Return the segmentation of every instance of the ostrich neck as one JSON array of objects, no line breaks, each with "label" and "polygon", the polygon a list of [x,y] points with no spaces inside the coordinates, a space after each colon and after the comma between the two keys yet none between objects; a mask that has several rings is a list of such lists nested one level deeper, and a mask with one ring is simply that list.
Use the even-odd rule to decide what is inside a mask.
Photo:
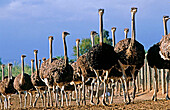
[{"label": "ostrich neck", "polygon": [[65,67],[68,63],[67,50],[66,42],[65,37],[64,35],[63,39],[64,49],[64,55],[65,65]]},{"label": "ostrich neck", "polygon": [[129,32],[125,31],[124,34],[125,32],[125,39],[127,39],[127,33]]},{"label": "ostrich neck", "polygon": [[112,42],[113,48],[115,45],[115,34],[113,30],[112,32]]},{"label": "ostrich neck", "polygon": [[49,63],[52,63],[52,39],[50,39],[49,42],[50,48],[49,46],[50,50],[50,54],[49,52],[50,55],[50,58]]},{"label": "ostrich neck", "polygon": [[168,34],[167,29],[167,21],[163,20],[164,30],[164,36]]},{"label": "ostrich neck", "polygon": [[31,71],[33,75],[34,72],[34,62],[31,62]]},{"label": "ostrich neck", "polygon": [[92,48],[94,45],[94,37],[95,36],[91,35],[91,40]]},{"label": "ostrich neck", "polygon": [[41,60],[39,60],[39,64],[38,68],[42,67],[41,66]]},{"label": "ostrich neck", "polygon": [[22,67],[22,70],[20,82],[22,84],[24,80],[24,58],[21,58],[22,64],[21,63]]},{"label": "ostrich neck", "polygon": [[37,57],[37,53],[35,53],[35,61],[36,71],[36,75],[39,76],[38,65]]},{"label": "ostrich neck", "polygon": [[8,66],[8,81],[10,81],[10,66]]},{"label": "ostrich neck", "polygon": [[103,17],[101,16],[104,16],[100,14],[100,19],[99,17],[100,22],[99,20],[99,26],[100,38],[100,45],[102,45],[103,41]]},{"label": "ostrich neck", "polygon": [[12,66],[10,66],[10,79],[12,79]]},{"label": "ostrich neck", "polygon": [[4,67],[2,67],[2,82],[4,79]]},{"label": "ostrich neck", "polygon": [[79,57],[79,42],[78,41],[76,42],[77,46],[77,60]]},{"label": "ostrich neck", "polygon": [[133,13],[131,13],[132,18],[131,27],[132,31],[132,35],[131,40],[133,44],[135,40],[135,35],[136,37],[135,32],[135,14]]}]

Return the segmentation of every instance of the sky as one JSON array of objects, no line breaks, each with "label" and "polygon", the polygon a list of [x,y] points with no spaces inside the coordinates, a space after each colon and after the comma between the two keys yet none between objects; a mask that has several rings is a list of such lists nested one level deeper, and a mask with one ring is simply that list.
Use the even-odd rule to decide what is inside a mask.
[{"label": "sky", "polygon": [[131,37],[131,12],[130,14],[131,7],[137,7],[138,9],[136,15],[136,40],[143,44],[146,51],[154,44],[160,41],[162,37],[163,33],[163,24],[162,19],[164,15],[170,15],[170,0],[0,0],[0,57],[3,63],[7,63],[16,61],[20,63],[20,58],[22,54],[26,55],[26,63],[30,64],[30,60],[34,58],[33,50],[38,48],[38,58],[41,59],[44,57],[49,58],[49,47],[48,36],[54,36],[53,47],[53,56],[59,56],[64,55],[62,36],[62,31],[67,31],[71,34],[66,38],[68,49],[68,57],[71,59],[75,58],[73,55],[73,48],[76,44],[76,40],[77,38],[81,39],[90,37],[90,32],[95,31],[99,32],[99,20],[98,9],[103,8],[104,10],[103,20],[104,22],[104,29],[109,31],[110,38],[111,36],[111,28],[116,27],[117,29],[115,33],[116,41],[117,42],[124,39],[124,28],[129,28],[128,37]]}]

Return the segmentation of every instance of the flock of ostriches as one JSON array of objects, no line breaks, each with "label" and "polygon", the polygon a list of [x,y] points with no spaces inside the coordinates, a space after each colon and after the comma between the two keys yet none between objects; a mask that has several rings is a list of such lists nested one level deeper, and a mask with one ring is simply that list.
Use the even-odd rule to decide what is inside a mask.
[{"label": "flock of ostriches", "polygon": [[[124,102],[128,104],[134,101],[135,97],[136,89],[135,80],[139,70],[144,64],[145,55],[144,46],[136,40],[135,29],[135,13],[137,12],[137,8],[131,8],[131,29],[132,33],[131,38],[127,38],[128,28],[125,28],[125,39],[121,40],[115,46],[115,33],[116,29],[114,26],[111,30],[112,32],[113,46],[103,43],[103,19],[104,9],[98,9],[99,17],[99,38],[100,36],[99,44],[94,45],[94,37],[97,33],[94,31],[91,32],[91,36],[92,48],[86,53],[79,57],[79,39],[76,40],[77,52],[77,61],[71,64],[68,62],[66,41],[65,39],[69,33],[63,31],[62,36],[64,47],[64,59],[52,58],[52,46],[53,36],[49,37],[50,59],[43,58],[43,64],[40,59],[38,64],[37,56],[38,50],[34,50],[35,60],[35,66],[36,68],[34,72],[34,61],[32,58],[31,62],[32,72],[31,76],[24,72],[24,61],[25,55],[21,55],[21,59],[22,73],[13,78],[12,74],[12,64],[8,64],[8,76],[4,77],[4,65],[2,65],[2,80],[0,83],[0,90],[1,96],[5,98],[4,101],[4,107],[2,107],[2,98],[1,101],[1,110],[2,108],[6,109],[11,107],[11,95],[18,93],[20,101],[20,107],[22,107],[22,96],[21,94],[25,93],[25,99],[24,108],[27,104],[27,94],[31,95],[30,96],[30,106],[35,107],[37,102],[38,98],[41,98],[42,106],[53,106],[54,102],[56,107],[64,106],[64,94],[66,99],[66,105],[69,106],[66,91],[74,91],[76,96],[76,101],[77,105],[80,105],[80,98],[82,98],[82,104],[86,105],[86,99],[85,85],[91,85],[90,103],[95,105],[100,103],[99,96],[99,87],[102,82],[103,86],[102,104],[105,105],[109,104],[105,101],[108,97],[104,94],[106,93],[108,81],[112,81],[110,82],[113,83],[118,81],[122,83]],[[166,78],[167,84],[167,88],[166,99],[169,100],[168,93],[168,81],[170,66],[170,34],[167,34],[167,22],[170,16],[163,16],[164,31],[164,35],[160,41],[149,49],[147,53],[147,60],[150,67],[154,68],[155,72],[154,77],[154,81],[155,85],[157,84],[157,68],[162,69],[167,69],[168,71]],[[127,83],[129,80],[133,81],[133,92],[131,98],[128,90]],[[96,104],[93,101],[94,87],[95,83],[97,86],[96,94],[97,100]],[[154,85],[154,89],[153,100],[156,101],[157,99],[157,86]],[[113,101],[113,92],[112,90],[111,99],[111,104]],[[32,97],[35,93],[35,98],[32,104]],[[80,85],[82,88],[82,92],[80,92]]]}]

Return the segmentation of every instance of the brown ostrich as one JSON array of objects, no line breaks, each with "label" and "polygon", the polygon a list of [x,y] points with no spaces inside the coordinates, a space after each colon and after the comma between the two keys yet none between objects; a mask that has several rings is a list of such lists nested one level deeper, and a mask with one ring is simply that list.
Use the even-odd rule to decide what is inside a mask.
[{"label": "brown ostrich", "polygon": [[[78,100],[78,96],[77,85],[82,83],[81,71],[80,70],[78,66],[77,61],[71,64],[71,65],[73,69],[73,80],[74,81],[70,82],[74,84],[74,87],[76,95],[76,101],[77,105],[80,105],[80,100]],[[80,39],[76,39],[76,43],[77,53],[77,60],[79,57],[79,45]],[[71,89],[72,89],[72,87],[68,87]],[[80,90],[80,87],[79,88]]]},{"label": "brown ostrich", "polygon": [[[73,79],[73,69],[71,65],[69,65],[68,61],[67,52],[67,48],[66,41],[65,39],[68,34],[69,36],[69,33],[67,32],[63,32],[62,35],[64,47],[64,59],[54,60],[49,66],[48,72],[51,74],[54,80],[54,84],[56,87],[57,90],[58,86],[61,90],[61,106],[65,105],[64,104],[63,102],[63,98],[64,86],[70,83]],[[56,97],[57,99],[58,93],[58,89],[56,92]],[[57,101],[55,102],[58,102],[58,98],[57,100],[56,98]]]},{"label": "brown ostrich", "polygon": [[127,38],[118,42],[115,47],[114,51],[118,54],[120,62],[119,60],[119,62],[122,69],[123,75],[123,77],[125,81],[125,87],[126,91],[129,101],[128,100],[127,104],[130,103],[130,99],[127,86],[127,76],[125,70],[129,67],[133,68],[132,69],[132,70],[130,69],[133,80],[133,86],[134,90],[133,95],[133,100],[135,97],[136,88],[135,81],[135,71],[140,69],[143,66],[144,62],[145,55],[144,46],[142,44],[135,40],[135,13],[137,12],[137,8],[131,8],[132,22],[131,21],[132,36],[131,38]]},{"label": "brown ostrich", "polygon": [[51,63],[55,60],[59,60],[56,58],[52,58],[52,41],[54,40],[53,36],[49,36],[48,38],[49,42],[49,51],[50,49],[49,54],[50,58],[46,60],[46,58],[41,59],[43,60],[43,63],[41,64],[40,73],[40,77],[42,80],[43,81],[44,81],[48,88],[47,97],[47,106],[53,106],[51,94],[52,89],[53,91],[54,84],[53,86],[54,80],[52,75],[49,71],[49,70]]},{"label": "brown ostrich", "polygon": [[0,92],[5,98],[4,105],[4,109],[7,109],[11,107],[10,100],[10,96],[11,94],[15,94],[17,92],[13,85],[13,84],[15,77],[12,77],[12,65],[10,62],[8,65],[8,78],[4,78],[4,79],[0,84]]},{"label": "brown ostrich", "polygon": [[[155,44],[151,47],[149,49],[147,53],[147,57],[148,65],[153,68],[154,68],[155,72],[154,77],[154,85],[155,83],[154,93],[152,99],[152,100],[156,101],[157,99],[157,90],[158,90],[157,86],[158,82],[157,75],[157,68],[160,69],[167,69],[169,70],[170,68],[170,60],[168,58],[168,53],[169,43],[170,45],[168,38],[170,35],[167,35],[168,31],[167,33],[167,22],[169,18],[169,16],[163,16],[164,33],[164,35],[161,40],[161,41],[156,44]],[[166,77],[167,85],[166,99],[168,100],[170,99],[168,95],[168,85],[169,71],[167,75]]]},{"label": "brown ostrich", "polygon": [[[45,87],[46,89],[46,84],[44,83],[40,77],[39,73],[38,66],[37,56],[38,50],[34,50],[35,60],[36,71],[32,74],[31,75],[31,79],[32,83],[36,89],[38,93],[37,94],[35,100],[33,104],[33,107],[37,106],[36,105],[36,103],[39,97],[41,97],[42,102],[42,106],[44,106],[44,103],[42,93],[44,89]],[[39,64],[40,66],[40,61]]]},{"label": "brown ostrich", "polygon": [[21,55],[21,65],[22,71],[21,69],[22,73],[16,76],[18,77],[15,77],[14,82],[14,88],[18,91],[19,95],[20,103],[20,107],[22,107],[22,101],[21,92],[22,92],[26,91],[24,108],[25,106],[26,108],[27,93],[30,89],[34,88],[33,84],[32,84],[30,75],[29,75],[25,73],[24,72],[24,59],[26,56],[25,55]]},{"label": "brown ostrich", "polygon": [[[81,74],[83,81],[82,79],[83,85],[83,90],[84,88],[83,93],[83,98],[84,104],[86,104],[85,95],[85,91],[84,93],[85,89],[85,81],[88,81],[89,78],[93,78],[91,85],[91,98],[90,103],[93,105],[95,105],[93,101],[93,90],[95,89],[93,89],[95,81],[96,81],[96,75],[94,71],[92,71],[88,63],[87,58],[87,53],[84,54],[77,59],[77,64],[79,69],[80,67]],[[91,38],[92,46],[94,46],[94,37],[97,33],[95,31],[91,31]]]},{"label": "brown ostrich", "polygon": [[[97,96],[98,94],[97,104],[99,104],[99,81],[100,71],[106,70],[104,71],[106,71],[106,75],[105,75],[103,83],[104,83],[104,90],[103,94],[105,94],[106,90],[106,83],[108,76],[110,72],[110,69],[114,66],[118,59],[118,57],[114,50],[114,46],[113,48],[112,46],[105,43],[103,43],[103,18],[102,18],[104,11],[104,9],[99,9],[100,25],[100,44],[93,46],[87,53],[87,59],[88,63],[93,71],[94,71],[97,77]],[[103,105],[108,105],[105,102],[105,95],[103,95]]]}]

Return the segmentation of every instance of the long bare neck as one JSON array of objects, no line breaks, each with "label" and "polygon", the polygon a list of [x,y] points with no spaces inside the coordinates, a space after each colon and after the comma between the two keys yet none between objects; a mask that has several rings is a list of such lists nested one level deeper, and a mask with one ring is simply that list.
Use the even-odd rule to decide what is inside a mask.
[{"label": "long bare neck", "polygon": [[168,34],[167,29],[167,20],[163,19],[164,31],[164,36]]},{"label": "long bare neck", "polygon": [[63,38],[64,50],[64,54],[65,66],[68,65],[68,61],[67,52],[67,48],[66,44],[65,35],[63,33],[63,37],[61,38]]},{"label": "long bare neck", "polygon": [[10,65],[10,79],[12,79],[12,65]]},{"label": "long bare neck", "polygon": [[4,79],[4,74],[5,76],[4,69],[4,65],[2,65],[2,82]]},{"label": "long bare neck", "polygon": [[135,30],[135,13],[131,12],[132,19],[131,24],[132,35],[131,39],[132,43],[134,43],[136,35]]},{"label": "long bare neck", "polygon": [[22,70],[20,82],[22,85],[24,78],[24,59],[25,58],[21,57],[21,66]]},{"label": "long bare neck", "polygon": [[10,81],[10,65],[8,63],[8,81]]},{"label": "long bare neck", "polygon": [[103,14],[99,14],[99,26],[100,38],[100,45],[102,45],[103,41]]},{"label": "long bare neck", "polygon": [[35,56],[35,61],[36,71],[36,75],[39,76],[38,66],[37,53],[38,52],[34,52]]},{"label": "long bare neck", "polygon": [[77,44],[76,48],[77,46],[77,60],[79,57],[79,41],[76,41],[76,46]]},{"label": "long bare neck", "polygon": [[115,44],[115,30],[112,30],[112,45],[114,48]]},{"label": "long bare neck", "polygon": [[39,64],[38,68],[42,67],[41,66],[41,60],[39,60]]},{"label": "long bare neck", "polygon": [[34,72],[34,62],[35,61],[31,60],[31,69],[32,75]]},{"label": "long bare neck", "polygon": [[95,35],[91,34],[91,40],[92,48],[95,44],[94,43],[94,36]]},{"label": "long bare neck", "polygon": [[128,32],[126,31],[124,31],[125,35],[125,39],[127,39],[127,36]]},{"label": "long bare neck", "polygon": [[51,35],[49,38],[49,45],[50,53],[49,51],[50,58],[49,63],[52,63],[52,43],[53,37]]}]

